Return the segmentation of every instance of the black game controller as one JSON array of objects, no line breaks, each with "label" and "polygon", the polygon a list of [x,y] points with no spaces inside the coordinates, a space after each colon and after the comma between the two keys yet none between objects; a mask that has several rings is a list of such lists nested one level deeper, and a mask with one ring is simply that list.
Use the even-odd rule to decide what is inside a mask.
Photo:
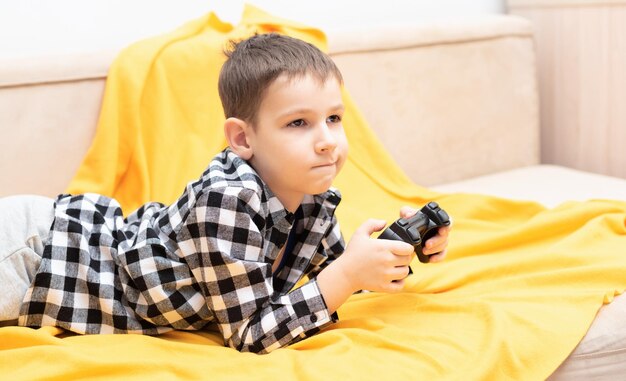
[{"label": "black game controller", "polygon": [[[384,230],[377,239],[384,239],[404,241],[413,245],[416,254],[421,263],[429,263],[429,256],[424,254],[422,250],[423,246],[427,240],[437,234],[438,228],[450,225],[450,219],[447,213],[435,202],[431,202],[426,205],[412,217],[406,219],[400,218]],[[409,266],[409,274],[413,273]]]}]

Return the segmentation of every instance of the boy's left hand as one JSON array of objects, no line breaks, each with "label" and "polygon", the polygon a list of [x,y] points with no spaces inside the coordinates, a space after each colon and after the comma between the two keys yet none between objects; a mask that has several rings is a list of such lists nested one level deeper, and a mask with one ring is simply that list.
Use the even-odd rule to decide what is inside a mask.
[{"label": "boy's left hand", "polygon": [[[423,253],[429,256],[429,262],[433,263],[443,261],[447,252],[448,239],[449,233],[452,227],[452,219],[449,225],[438,229],[438,233],[434,236],[426,241],[423,249]],[[409,218],[420,210],[407,206],[403,206],[400,211],[400,218]]]}]

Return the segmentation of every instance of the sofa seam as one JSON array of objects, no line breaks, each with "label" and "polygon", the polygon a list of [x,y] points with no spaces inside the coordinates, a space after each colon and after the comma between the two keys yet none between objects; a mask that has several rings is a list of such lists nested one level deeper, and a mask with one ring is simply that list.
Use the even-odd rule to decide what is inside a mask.
[{"label": "sofa seam", "polygon": [[504,35],[475,38],[462,40],[443,40],[434,42],[411,44],[413,45],[407,45],[387,47],[356,49],[344,49],[336,51],[330,51],[329,54],[334,57],[344,55],[377,52],[381,52],[403,50],[407,50],[424,47],[425,48],[435,46],[446,45],[469,44],[479,42],[489,41],[501,39],[514,38],[528,38],[532,39],[532,34],[526,33],[512,33]]},{"label": "sofa seam", "polygon": [[574,354],[569,358],[572,359],[586,359],[600,357],[608,355],[613,355],[621,353],[626,353],[626,347],[625,347],[617,349],[607,350],[606,350],[598,352],[591,352],[578,354]]},{"label": "sofa seam", "polygon": [[78,77],[72,77],[53,79],[48,79],[39,81],[35,80],[29,81],[0,83],[0,89],[9,89],[21,87],[31,87],[54,84],[65,83],[85,82],[94,81],[104,80],[107,78],[107,74],[97,74],[99,75],[94,75]]}]

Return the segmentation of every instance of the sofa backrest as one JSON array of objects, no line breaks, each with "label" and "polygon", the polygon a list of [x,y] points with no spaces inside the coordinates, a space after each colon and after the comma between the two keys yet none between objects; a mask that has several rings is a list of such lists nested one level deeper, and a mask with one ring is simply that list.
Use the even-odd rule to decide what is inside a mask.
[{"label": "sofa backrest", "polygon": [[[539,138],[537,89],[531,28],[527,21],[513,16],[486,16],[472,21],[407,27],[336,31],[328,34],[330,53],[342,71],[347,88],[377,135],[409,176],[420,185],[431,185],[532,164],[539,163]],[[33,60],[0,61],[0,196],[25,193],[53,196],[62,192],[78,167],[94,136],[108,68],[117,52],[107,51],[101,53],[41,58]]]},{"label": "sofa backrest", "polygon": [[399,164],[417,184],[434,185],[539,163],[539,125],[538,96],[532,28],[527,20],[510,16],[484,16],[477,19],[396,29],[351,31],[329,37],[333,57],[344,75],[346,86],[368,122]]}]

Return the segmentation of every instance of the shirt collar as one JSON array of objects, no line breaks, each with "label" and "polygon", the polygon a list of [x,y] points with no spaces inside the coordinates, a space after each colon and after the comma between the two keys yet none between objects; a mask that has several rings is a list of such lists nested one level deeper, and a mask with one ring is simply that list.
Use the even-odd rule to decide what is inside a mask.
[{"label": "shirt collar", "polygon": [[[230,150],[230,147],[224,150],[228,160],[236,167],[238,172],[242,169],[241,166],[247,167],[245,171],[253,174],[256,182],[261,191],[261,202],[267,205],[268,211],[266,222],[268,228],[275,226],[282,230],[290,229],[295,219],[295,214],[288,211],[277,197],[249,163]],[[323,193],[314,195],[305,195],[302,204],[305,219],[311,216],[318,218],[326,219],[330,218],[341,200],[341,194],[337,189],[332,188]],[[314,205],[324,206],[322,208],[314,207]]]}]

